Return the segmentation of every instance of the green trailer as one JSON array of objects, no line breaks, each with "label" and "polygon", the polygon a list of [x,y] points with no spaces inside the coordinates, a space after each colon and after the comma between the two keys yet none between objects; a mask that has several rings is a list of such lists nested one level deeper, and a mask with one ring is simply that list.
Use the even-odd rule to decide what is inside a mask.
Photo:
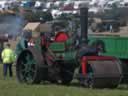
[{"label": "green trailer", "polygon": [[102,53],[102,55],[115,56],[121,59],[127,59],[128,57],[128,37],[113,36],[90,36],[89,40],[90,38],[90,41],[91,44],[97,43],[101,44],[101,41],[103,45],[104,44],[103,46],[105,51]]}]

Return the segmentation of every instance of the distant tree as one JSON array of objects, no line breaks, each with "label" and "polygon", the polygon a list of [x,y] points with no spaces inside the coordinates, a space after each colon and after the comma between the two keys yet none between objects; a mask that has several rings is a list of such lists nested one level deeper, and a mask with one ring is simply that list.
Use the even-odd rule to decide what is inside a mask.
[{"label": "distant tree", "polygon": [[24,19],[30,22],[39,22],[43,21],[44,22],[53,20],[53,18],[50,12],[34,11],[36,12],[31,11],[30,12],[26,12],[24,15]]}]

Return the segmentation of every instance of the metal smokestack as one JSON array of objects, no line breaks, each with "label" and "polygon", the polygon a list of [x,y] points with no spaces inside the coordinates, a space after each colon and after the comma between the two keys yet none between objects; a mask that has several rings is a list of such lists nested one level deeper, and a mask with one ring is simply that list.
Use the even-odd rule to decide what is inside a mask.
[{"label": "metal smokestack", "polygon": [[81,7],[80,10],[80,17],[81,31],[81,43],[87,43],[88,39],[88,7]]}]

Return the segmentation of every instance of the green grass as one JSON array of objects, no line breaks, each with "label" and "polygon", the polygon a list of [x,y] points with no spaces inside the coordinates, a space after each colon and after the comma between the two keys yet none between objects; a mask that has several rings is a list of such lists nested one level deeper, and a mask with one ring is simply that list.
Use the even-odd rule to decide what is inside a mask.
[{"label": "green grass", "polygon": [[92,89],[84,88],[76,86],[65,86],[49,84],[33,85],[20,84],[16,81],[15,77],[15,75],[13,79],[8,78],[5,80],[3,79],[2,72],[2,66],[0,63],[0,96],[128,96],[128,86],[125,86],[114,89]]}]

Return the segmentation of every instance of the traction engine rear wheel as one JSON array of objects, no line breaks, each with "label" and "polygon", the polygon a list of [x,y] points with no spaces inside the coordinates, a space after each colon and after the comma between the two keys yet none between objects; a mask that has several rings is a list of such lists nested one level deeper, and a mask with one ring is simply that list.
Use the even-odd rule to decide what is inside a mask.
[{"label": "traction engine rear wheel", "polygon": [[22,83],[22,82],[30,84],[32,84],[36,83],[36,84],[41,82],[43,73],[44,72],[43,67],[41,67],[44,63],[43,57],[42,56],[40,52],[39,52],[34,48],[30,48],[23,50],[19,56],[18,56],[16,64],[16,73],[18,81]]}]

